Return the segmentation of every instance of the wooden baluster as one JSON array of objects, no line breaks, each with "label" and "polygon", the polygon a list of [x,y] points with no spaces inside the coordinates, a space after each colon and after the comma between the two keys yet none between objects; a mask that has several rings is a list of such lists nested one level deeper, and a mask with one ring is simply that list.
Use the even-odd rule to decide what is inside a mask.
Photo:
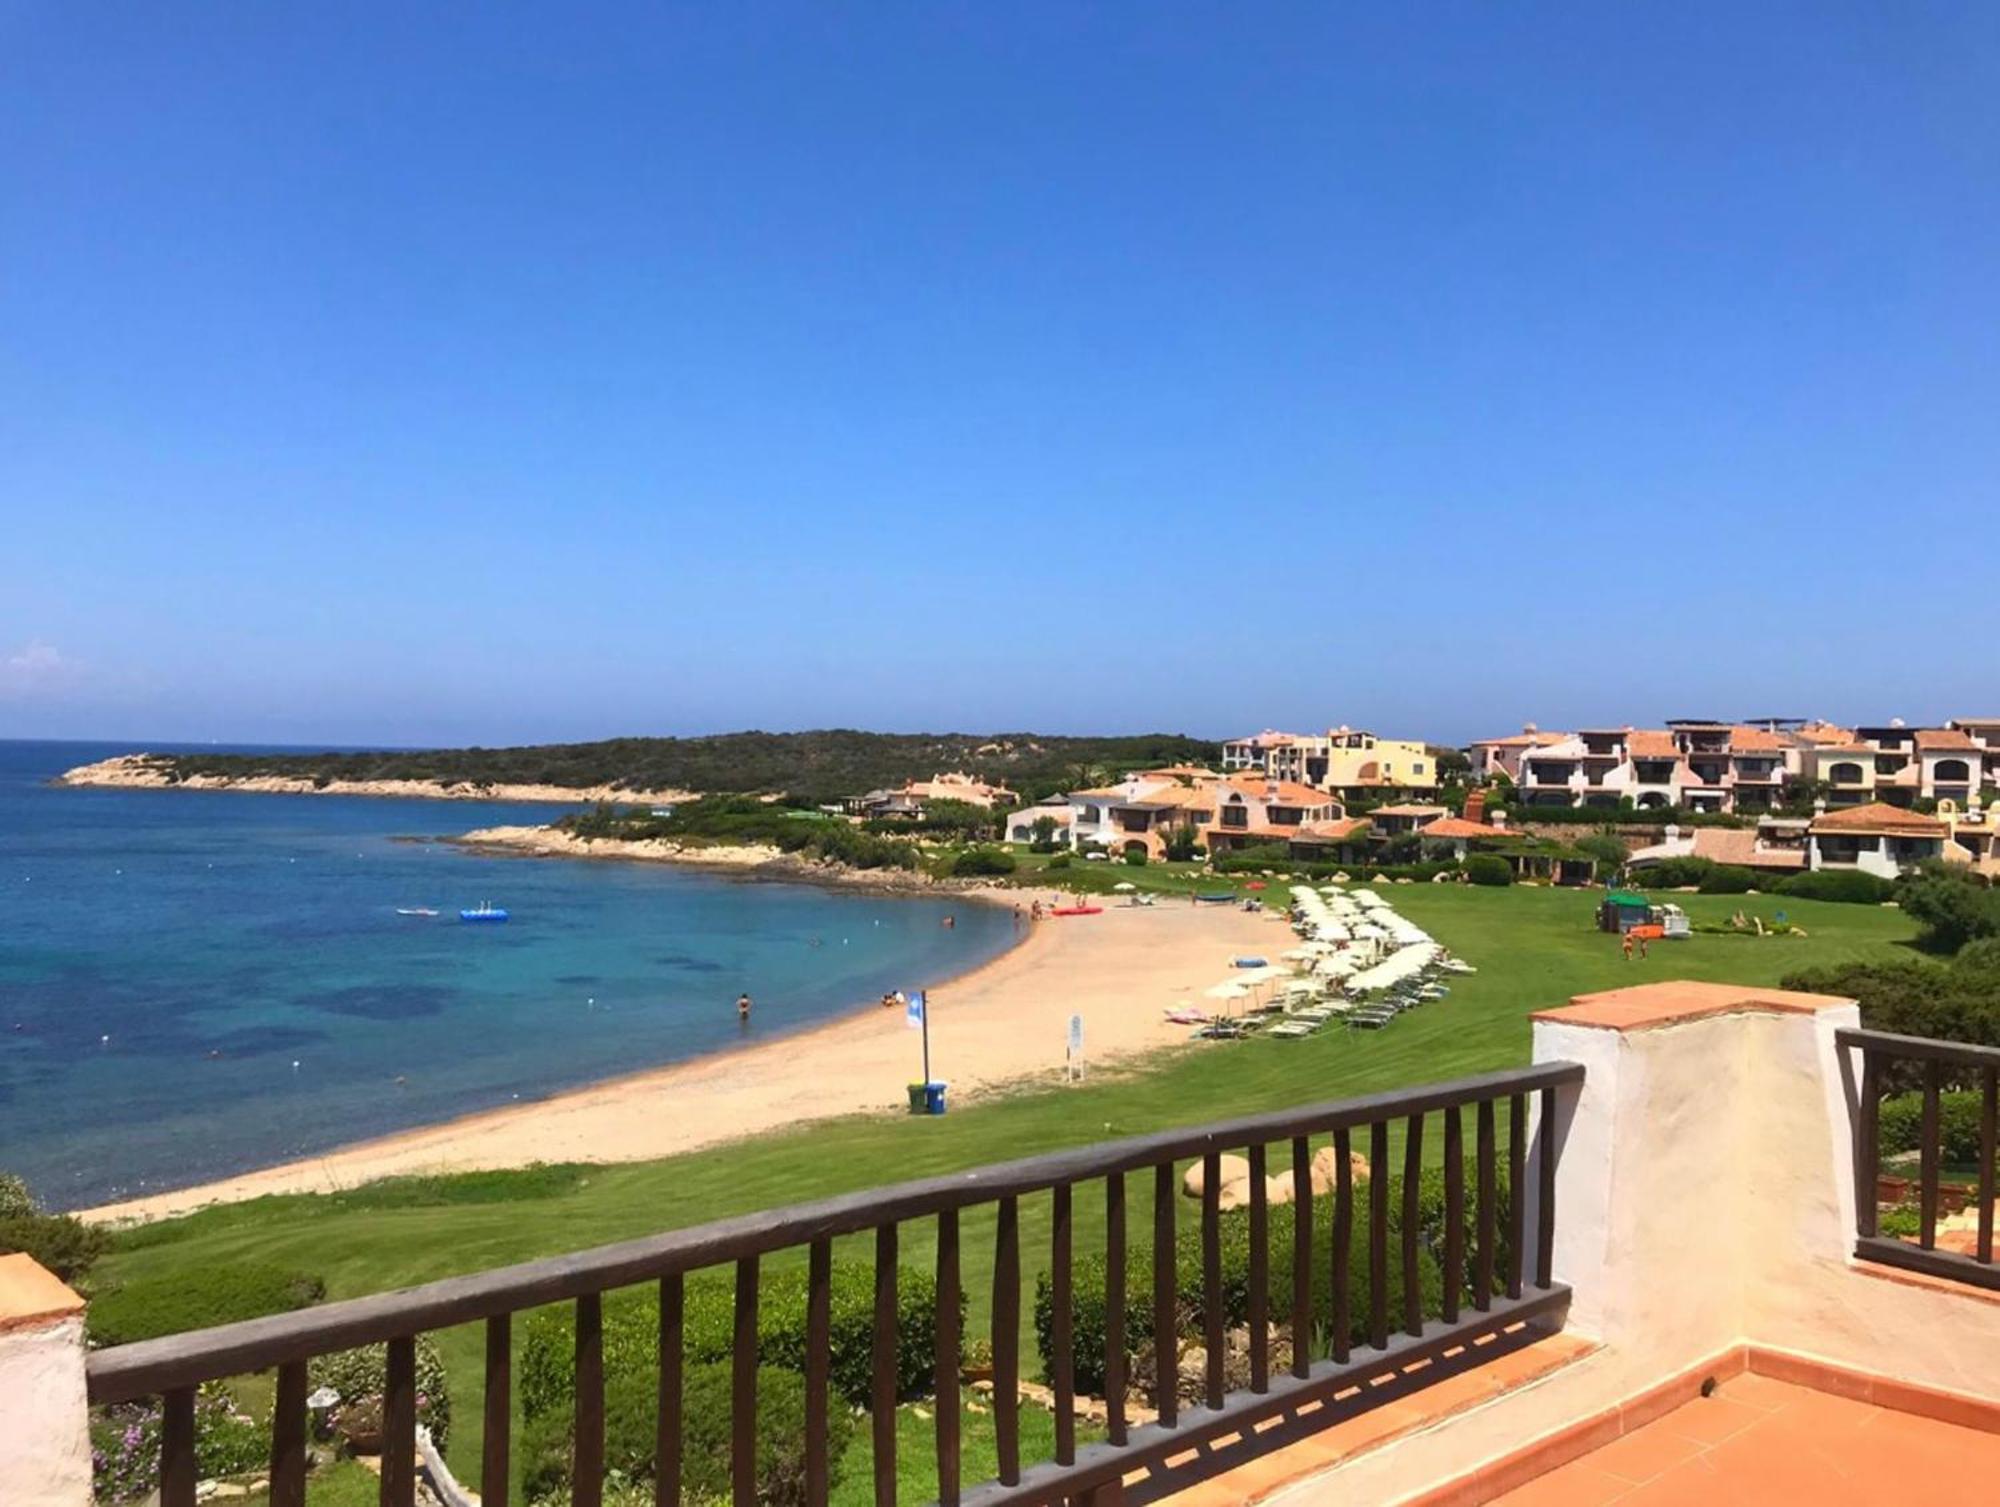
[{"label": "wooden baluster", "polygon": [[[956,1209],[945,1209],[938,1216],[936,1264],[936,1294],[934,1387],[937,1407],[935,1436],[940,1507],[958,1507],[961,1481],[960,1400],[961,1337],[960,1330],[961,1288],[958,1215]],[[809,1502],[808,1507],[824,1507],[824,1495]]]},{"label": "wooden baluster", "polygon": [[1203,1304],[1205,1363],[1205,1403],[1211,1409],[1219,1410],[1223,1404],[1225,1328],[1222,1301],[1220,1237],[1220,1153],[1211,1149],[1203,1158],[1203,1195],[1201,1200],[1203,1281]]},{"label": "wooden baluster", "polygon": [[1266,1181],[1267,1148],[1261,1141],[1249,1147],[1250,1187],[1249,1222],[1248,1313],[1251,1392],[1261,1394],[1268,1390],[1269,1371],[1268,1318],[1268,1193]]},{"label": "wooden baluster", "polygon": [[[269,1483],[269,1507],[304,1507],[307,1454],[307,1419],[308,1369],[306,1361],[292,1361],[278,1367],[272,1422],[273,1437]],[[504,1507],[504,1502],[496,1502],[496,1507]]]},{"label": "wooden baluster", "polygon": [[1019,1309],[1020,1287],[1018,1213],[1018,1199],[1010,1195],[999,1200],[992,1302],[992,1346],[994,1361],[994,1411],[999,1481],[1006,1485],[1018,1484],[1020,1477],[1019,1432]]},{"label": "wooden baluster", "polygon": [[1490,1310],[1495,1281],[1495,1252],[1497,1216],[1496,1164],[1497,1154],[1494,1100],[1483,1100],[1478,1104],[1476,1145],[1477,1177],[1477,1243],[1475,1257],[1474,1308],[1482,1313]]},{"label": "wooden baluster", "polygon": [[1536,1285],[1545,1290],[1553,1286],[1553,1253],[1555,1237],[1555,1215],[1557,1156],[1556,1131],[1557,1127],[1556,1090],[1551,1086],[1541,1090],[1538,1228],[1537,1241]]},{"label": "wooden baluster", "polygon": [[1864,1046],[1860,1049],[1862,1061],[1855,1149],[1857,1234],[1864,1238],[1874,1238],[1878,1232],[1879,1170],[1879,1105],[1881,1093],[1878,1059],[1875,1051]]},{"label": "wooden baluster", "polygon": [[1155,1169],[1154,1189],[1153,1294],[1153,1337],[1156,1369],[1155,1386],[1159,1425],[1170,1429],[1177,1425],[1178,1351],[1176,1274],[1174,1165],[1169,1161]]},{"label": "wooden baluster", "polygon": [[1075,1446],[1072,1262],[1072,1189],[1066,1182],[1052,1189],[1051,1294],[1052,1385],[1055,1396],[1055,1457],[1058,1464],[1074,1464]]},{"label": "wooden baluster", "polygon": [[[666,1507],[677,1507],[681,1494],[683,1415],[684,1319],[684,1278],[677,1273],[661,1278],[658,1287],[659,1323],[657,1362],[659,1385],[656,1413],[656,1501]],[[808,1507],[823,1507],[825,1479],[821,1479],[822,1497],[813,1499],[808,1485]],[[808,1483],[812,1478],[812,1457],[809,1452],[807,1463]]]},{"label": "wooden baluster", "polygon": [[1106,1325],[1104,1367],[1107,1413],[1107,1436],[1110,1444],[1121,1445],[1127,1442],[1126,1399],[1127,1316],[1127,1250],[1125,1182],[1123,1173],[1112,1173],[1106,1179]]},{"label": "wooden baluster", "polygon": [[871,1347],[871,1414],[875,1507],[895,1507],[897,1476],[897,1293],[898,1227],[893,1221],[877,1226],[875,1234],[873,1327]]},{"label": "wooden baluster", "polygon": [[1940,1152],[1940,1113],[1941,1063],[1930,1061],[1924,1064],[1924,1073],[1920,1143],[1920,1246],[1927,1251],[1935,1248],[1937,1219]]},{"label": "wooden baluster", "polygon": [[1459,1107],[1455,1105],[1445,1110],[1443,1151],[1446,1206],[1445,1259],[1443,1278],[1443,1321],[1447,1324],[1458,1323],[1464,1282],[1464,1227],[1465,1203],[1462,1114]]},{"label": "wooden baluster", "polygon": [[1509,1151],[1509,1247],[1507,1267],[1507,1293],[1510,1298],[1522,1297],[1525,1232],[1525,1158],[1527,1107],[1524,1093],[1510,1096]]},{"label": "wooden baluster", "polygon": [[1388,1124],[1385,1119],[1370,1125],[1370,1344],[1377,1349],[1386,1348],[1388,1333],[1388,1293],[1387,1272],[1388,1260],[1389,1188]]},{"label": "wooden baluster", "polygon": [[577,1298],[575,1321],[575,1398],[572,1482],[572,1507],[601,1507],[604,1464],[605,1418],[601,1295],[593,1293]]},{"label": "wooden baluster", "polygon": [[194,1417],[196,1389],[189,1386],[164,1393],[161,1433],[160,1474],[160,1507],[195,1507],[197,1476]]},{"label": "wooden baluster", "polygon": [[1294,1235],[1291,1307],[1292,1373],[1295,1378],[1304,1378],[1309,1374],[1312,1327],[1311,1285],[1312,1279],[1312,1219],[1311,1146],[1308,1137],[1293,1137],[1292,1150]]},{"label": "wooden baluster", "polygon": [[379,1498],[382,1507],[414,1507],[415,1399],[415,1337],[401,1337],[387,1342],[383,1408],[382,1469]]},{"label": "wooden baluster", "polygon": [[731,1476],[733,1507],[757,1507],[756,1449],[759,1281],[759,1257],[747,1256],[736,1262],[734,1316],[732,1343]]},{"label": "wooden baluster", "polygon": [[1414,1113],[1407,1118],[1402,1190],[1401,1273],[1403,1296],[1403,1327],[1408,1335],[1420,1337],[1423,1329],[1422,1288],[1418,1267],[1418,1258],[1421,1214],[1419,1203],[1424,1116]]},{"label": "wooden baluster", "polygon": [[512,1417],[511,1314],[491,1315],[485,1325],[485,1382],[483,1400],[483,1429],[480,1494],[483,1507],[507,1507],[509,1489],[511,1425]]},{"label": "wooden baluster", "polygon": [[828,1410],[829,1404],[831,1241],[826,1238],[814,1239],[809,1248],[805,1373],[806,1379],[805,1410],[807,1496],[809,1507],[824,1507],[830,1488],[830,1462],[828,1458]]},{"label": "wooden baluster", "polygon": [[2000,1153],[2000,1123],[2000,1069],[1989,1067],[1984,1070],[1981,1125],[1981,1151],[1978,1172],[1978,1202],[1976,1259],[1990,1263],[1994,1260],[1994,1208],[1996,1196],[1996,1177],[2000,1177],[2000,1168],[1996,1168],[1996,1155]]},{"label": "wooden baluster", "polygon": [[1351,1295],[1352,1237],[1354,1198],[1351,1133],[1344,1125],[1334,1132],[1335,1179],[1335,1206],[1331,1241],[1332,1249],[1331,1358],[1337,1365],[1349,1362],[1352,1328]]}]

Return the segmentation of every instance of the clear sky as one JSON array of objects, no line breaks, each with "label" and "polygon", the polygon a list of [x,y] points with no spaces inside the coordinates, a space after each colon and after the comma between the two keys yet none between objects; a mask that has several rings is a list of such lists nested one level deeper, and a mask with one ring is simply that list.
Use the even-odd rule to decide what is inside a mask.
[{"label": "clear sky", "polygon": [[1920,4],[833,4],[82,4],[0,3],[0,735],[425,743],[798,727],[1236,731],[1345,722],[1450,740],[1514,728],[1736,714],[1925,719],[2000,711],[1995,594],[2000,492],[2000,6]]}]

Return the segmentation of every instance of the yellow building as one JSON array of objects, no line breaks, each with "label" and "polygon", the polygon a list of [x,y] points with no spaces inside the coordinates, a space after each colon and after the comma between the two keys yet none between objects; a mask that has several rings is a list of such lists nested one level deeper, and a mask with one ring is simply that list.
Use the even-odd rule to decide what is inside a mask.
[{"label": "yellow building", "polygon": [[1359,799],[1394,791],[1431,791],[1438,785],[1435,763],[1422,740],[1378,738],[1374,733],[1342,726],[1321,735],[1293,734],[1270,731],[1224,743],[1223,767],[1225,771],[1258,770],[1277,779],[1292,781]]}]

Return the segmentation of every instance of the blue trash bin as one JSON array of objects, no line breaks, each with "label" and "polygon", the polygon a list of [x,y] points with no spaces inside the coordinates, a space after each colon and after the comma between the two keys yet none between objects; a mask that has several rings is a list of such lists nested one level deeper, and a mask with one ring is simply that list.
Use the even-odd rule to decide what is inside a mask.
[{"label": "blue trash bin", "polygon": [[946,1094],[947,1084],[940,1081],[932,1081],[925,1085],[926,1110],[929,1115],[940,1116],[946,1113]]}]

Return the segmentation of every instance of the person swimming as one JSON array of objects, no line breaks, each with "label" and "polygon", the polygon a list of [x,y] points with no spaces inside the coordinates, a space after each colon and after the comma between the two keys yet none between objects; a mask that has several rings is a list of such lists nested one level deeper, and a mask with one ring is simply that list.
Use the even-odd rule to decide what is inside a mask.
[{"label": "person swimming", "polygon": [[749,993],[745,992],[739,995],[737,1002],[737,1013],[740,1022],[747,1022],[751,1016],[752,1002]]}]

